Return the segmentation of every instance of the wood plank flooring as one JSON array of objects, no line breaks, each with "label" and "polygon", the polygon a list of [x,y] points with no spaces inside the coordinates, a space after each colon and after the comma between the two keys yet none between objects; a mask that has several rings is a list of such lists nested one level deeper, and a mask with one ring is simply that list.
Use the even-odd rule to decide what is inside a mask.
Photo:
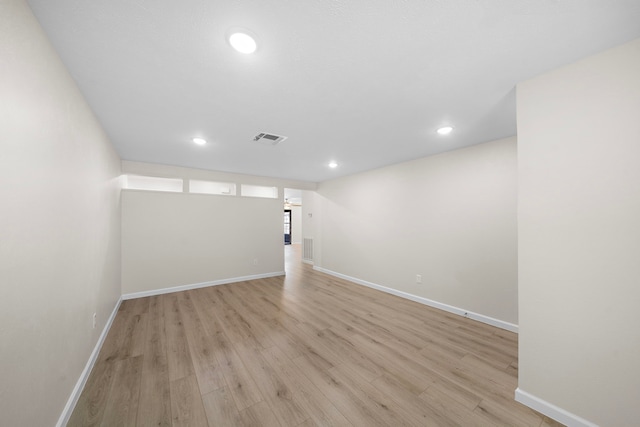
[{"label": "wood plank flooring", "polygon": [[287,276],[237,283],[127,301],[123,302],[68,425],[73,426],[410,426],[556,426],[561,425],[514,401],[513,397],[517,382],[517,335],[313,271],[311,267],[301,263],[298,245],[287,246]]}]

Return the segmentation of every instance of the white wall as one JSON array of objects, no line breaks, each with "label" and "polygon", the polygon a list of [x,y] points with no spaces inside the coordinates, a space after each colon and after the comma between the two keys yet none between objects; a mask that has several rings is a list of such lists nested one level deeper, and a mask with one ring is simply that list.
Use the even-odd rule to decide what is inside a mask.
[{"label": "white wall", "polygon": [[[0,4],[0,244],[0,402],[1,425],[9,426],[48,426],[55,425],[120,295],[120,245],[119,190],[120,161],[96,119],[24,1],[2,0]],[[97,312],[97,329],[92,329],[92,314]]]},{"label": "white wall", "polygon": [[302,239],[313,239],[313,263],[319,266],[321,265],[322,242],[321,217],[321,197],[314,191],[302,191],[302,210],[301,214],[302,228]]},{"label": "white wall", "polygon": [[278,199],[264,199],[228,196],[199,195],[122,190],[122,285],[124,294],[132,293],[268,273],[284,272],[282,216],[282,202]]},{"label": "white wall", "polygon": [[[232,196],[153,192],[134,190],[122,190],[122,284],[123,294],[127,294],[257,275],[284,273],[283,226],[283,197],[272,199]],[[295,181],[132,162],[123,162],[123,170],[128,173],[177,178],[211,180],[236,183],[239,191],[240,184],[250,184],[274,186],[279,187],[279,196],[283,195],[283,186],[315,189],[315,184]]]},{"label": "white wall", "polygon": [[[331,271],[460,308],[509,323],[517,324],[516,140],[509,138],[329,181],[319,184],[317,201],[311,203],[309,209],[315,209],[313,221],[321,221],[320,253],[316,252],[315,265]],[[423,284],[416,284],[416,274],[422,275]]]},{"label": "white wall", "polygon": [[291,206],[292,232],[292,244],[298,244],[302,243],[302,206]]},{"label": "white wall", "polygon": [[605,426],[637,425],[640,414],[640,330],[637,312],[640,301],[640,39],[538,77],[518,85],[519,183],[519,257],[520,326],[519,389],[587,420]]}]

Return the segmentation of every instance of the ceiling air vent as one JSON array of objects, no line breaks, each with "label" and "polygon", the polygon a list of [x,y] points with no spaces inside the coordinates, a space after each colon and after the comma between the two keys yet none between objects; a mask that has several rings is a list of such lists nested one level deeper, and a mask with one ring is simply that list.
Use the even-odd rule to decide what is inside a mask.
[{"label": "ceiling air vent", "polygon": [[253,139],[253,141],[266,145],[274,146],[287,139],[287,137],[273,134],[265,133],[258,133]]}]

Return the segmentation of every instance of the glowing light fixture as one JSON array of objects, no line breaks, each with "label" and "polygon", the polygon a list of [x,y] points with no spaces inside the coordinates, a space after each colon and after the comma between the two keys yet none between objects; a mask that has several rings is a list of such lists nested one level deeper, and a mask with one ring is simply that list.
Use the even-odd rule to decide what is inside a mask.
[{"label": "glowing light fixture", "polygon": [[193,143],[194,143],[198,145],[204,145],[208,142],[206,140],[202,138],[197,137],[192,139]]},{"label": "glowing light fixture", "polygon": [[228,39],[229,43],[233,48],[239,52],[246,54],[250,54],[256,51],[257,47],[257,43],[253,37],[245,32],[236,31],[229,35]]},{"label": "glowing light fixture", "polygon": [[438,129],[437,128],[437,133],[441,135],[447,135],[452,132],[453,128],[454,127],[449,126],[445,126]]},{"label": "glowing light fixture", "polygon": [[339,165],[334,161],[332,161],[327,165],[331,168],[335,168]]}]

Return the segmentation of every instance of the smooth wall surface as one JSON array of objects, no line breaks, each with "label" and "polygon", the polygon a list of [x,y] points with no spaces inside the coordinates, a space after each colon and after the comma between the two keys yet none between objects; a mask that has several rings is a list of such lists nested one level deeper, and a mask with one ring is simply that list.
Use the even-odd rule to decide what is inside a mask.
[{"label": "smooth wall surface", "polygon": [[278,199],[264,199],[228,196],[200,195],[122,190],[122,292],[126,294],[269,273],[284,272],[283,215],[283,202]]},{"label": "smooth wall surface", "polygon": [[518,85],[519,181],[519,296],[520,320],[519,389],[591,422],[604,426],[636,426],[640,415],[640,331],[637,313],[640,296],[640,39],[538,77]]},{"label": "smooth wall surface", "polygon": [[[55,425],[120,295],[120,242],[119,189],[120,161],[77,87],[49,43],[25,2],[18,0],[1,0],[0,5],[0,187],[0,337],[0,424],[8,426],[50,426]],[[93,330],[92,317],[97,312],[97,325]]]},{"label": "smooth wall surface", "polygon": [[292,226],[291,224],[292,232],[292,244],[298,244],[302,243],[302,206],[291,206],[291,214]]},{"label": "smooth wall surface", "polygon": [[[517,324],[516,149],[516,138],[509,138],[321,183],[318,188],[318,200],[312,200],[308,209],[315,210],[313,220],[317,224],[309,230],[318,230],[317,221],[321,221],[321,241],[315,259],[316,266],[349,276],[467,310],[509,323]],[[416,275],[422,275],[422,284],[416,284]],[[307,209],[307,197],[302,204]]]},{"label": "smooth wall surface", "polygon": [[322,244],[321,213],[321,199],[317,192],[313,191],[302,191],[302,210],[301,215],[303,239],[312,239],[312,262],[316,265],[320,266],[321,264]]},{"label": "smooth wall surface", "polygon": [[[184,179],[184,193],[171,193],[134,190],[122,190],[122,291],[124,295],[249,276],[284,272],[284,242],[283,221],[284,187],[315,190],[315,183],[154,164],[122,161],[123,173],[150,176]],[[188,179],[236,183],[238,196],[188,194]],[[278,187],[278,199],[240,197],[241,184]]]}]

